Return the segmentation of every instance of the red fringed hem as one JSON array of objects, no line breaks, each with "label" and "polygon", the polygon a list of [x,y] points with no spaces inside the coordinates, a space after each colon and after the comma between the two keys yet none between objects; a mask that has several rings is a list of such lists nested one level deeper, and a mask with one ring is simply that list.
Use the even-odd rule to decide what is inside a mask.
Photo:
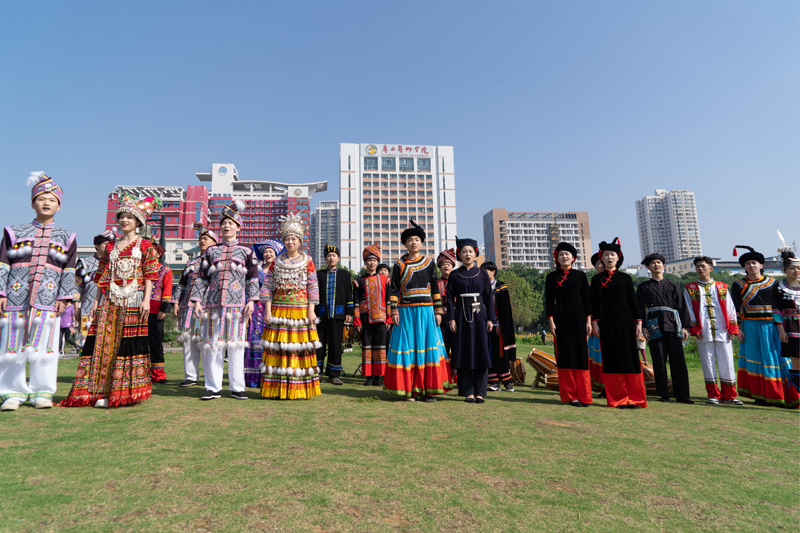
[{"label": "red fringed hem", "polygon": [[[99,395],[82,395],[80,396],[71,396],[66,398],[56,405],[60,407],[93,407],[97,401],[104,398]],[[139,403],[152,397],[152,391],[147,391],[139,394],[113,398],[108,398],[109,402],[109,407],[117,407]]]}]

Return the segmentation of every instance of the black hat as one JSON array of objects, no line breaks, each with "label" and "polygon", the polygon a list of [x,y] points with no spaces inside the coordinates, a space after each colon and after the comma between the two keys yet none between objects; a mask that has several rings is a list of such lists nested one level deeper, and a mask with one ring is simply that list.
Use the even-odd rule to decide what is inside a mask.
[{"label": "black hat", "polygon": [[558,263],[557,257],[560,250],[565,250],[571,253],[573,257],[573,264],[577,260],[578,254],[577,249],[571,244],[567,242],[561,241],[556,247],[553,252],[553,256],[557,265]]},{"label": "black hat", "polygon": [[381,269],[385,269],[391,273],[391,268],[386,264],[382,263],[377,266],[376,271]]},{"label": "black hat", "polygon": [[418,236],[424,243],[426,235],[424,230],[412,220],[409,220],[410,227],[403,231],[401,235],[401,242],[404,246],[409,237],[414,236]]},{"label": "black hat", "polygon": [[455,238],[456,242],[456,255],[460,257],[460,251],[462,247],[467,246],[472,246],[476,253],[476,257],[480,255],[479,253],[478,244],[476,240],[470,238],[460,239],[456,236]]},{"label": "black hat", "polygon": [[743,268],[747,261],[754,260],[758,261],[759,263],[763,265],[765,261],[764,255],[760,253],[755,251],[752,247],[743,245],[735,245],[733,252],[733,256],[735,257],[738,255],[736,249],[737,248],[747,249],[749,251],[739,257],[739,263]]},{"label": "black hat", "polygon": [[619,258],[616,265],[617,269],[623,264],[624,260],[624,256],[621,250],[621,243],[618,237],[615,237],[611,243],[607,243],[606,241],[602,241],[599,246],[600,251],[598,255],[602,258],[602,251],[613,251],[619,254]]},{"label": "black hat", "polygon": [[340,250],[337,246],[333,245],[326,245],[324,249],[324,254],[326,258],[328,256],[327,255],[331,253],[335,253],[337,256],[341,257]]},{"label": "black hat", "polygon": [[590,260],[593,267],[595,266],[597,262],[601,260],[600,257],[599,253],[594,253],[596,254],[593,254]]},{"label": "black hat", "polygon": [[640,263],[646,267],[654,260],[659,260],[665,264],[666,262],[665,258],[662,254],[655,252],[657,253],[648,254]]}]

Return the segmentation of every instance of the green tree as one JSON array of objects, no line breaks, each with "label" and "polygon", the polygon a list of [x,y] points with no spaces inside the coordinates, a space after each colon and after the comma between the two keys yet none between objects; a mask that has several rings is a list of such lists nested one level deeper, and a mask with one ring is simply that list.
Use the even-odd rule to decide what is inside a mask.
[{"label": "green tree", "polygon": [[503,282],[508,286],[515,326],[525,328],[540,321],[543,308],[543,299],[541,294],[534,291],[528,281],[510,269],[497,271],[497,279]]}]

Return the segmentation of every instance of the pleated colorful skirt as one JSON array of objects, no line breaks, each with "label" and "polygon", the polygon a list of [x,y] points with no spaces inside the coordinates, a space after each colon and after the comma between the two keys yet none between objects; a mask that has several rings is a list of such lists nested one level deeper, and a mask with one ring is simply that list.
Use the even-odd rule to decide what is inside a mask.
[{"label": "pleated colorful skirt", "polygon": [[780,356],[781,345],[777,329],[771,321],[749,320],[744,319],[741,326],[746,342],[740,343],[737,382],[738,395],[753,399],[763,400],[770,405],[795,409],[800,408],[800,396],[790,382],[791,360]]},{"label": "pleated colorful skirt", "polygon": [[406,397],[442,394],[453,388],[449,378],[451,371],[441,332],[434,319],[433,306],[399,306],[400,324],[392,328],[384,387],[390,393]]},{"label": "pleated colorful skirt", "polygon": [[307,316],[308,304],[281,302],[274,300],[271,309],[272,317],[269,323],[265,324],[263,336],[263,374],[261,382],[261,393],[263,397],[282,399],[307,399],[321,394],[317,364],[316,349],[321,347],[315,325],[308,323]]},{"label": "pleated colorful skirt", "polygon": [[602,356],[601,352],[600,339],[591,335],[588,340],[589,366],[592,390],[596,392],[605,392],[605,386],[603,376]]},{"label": "pleated colorful skirt", "polygon": [[259,388],[261,384],[261,377],[260,366],[263,361],[263,353],[262,342],[264,327],[264,304],[260,301],[255,304],[253,315],[251,317],[247,336],[248,346],[245,350],[244,357],[244,362],[245,382],[247,387],[255,388]]},{"label": "pleated colorful skirt", "polygon": [[58,404],[64,407],[93,406],[98,399],[107,399],[111,407],[133,404],[150,398],[152,390],[147,318],[140,320],[141,291],[137,298],[126,307],[116,305],[104,298],[90,329],[79,360],[74,383],[67,397]]}]

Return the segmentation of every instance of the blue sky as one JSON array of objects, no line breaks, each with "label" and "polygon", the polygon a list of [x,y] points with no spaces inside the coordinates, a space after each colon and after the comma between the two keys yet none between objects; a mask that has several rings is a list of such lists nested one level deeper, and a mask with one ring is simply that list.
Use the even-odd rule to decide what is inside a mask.
[{"label": "blue sky", "polygon": [[329,180],[329,190],[313,200],[337,199],[339,142],[367,142],[454,145],[460,236],[482,238],[481,216],[493,206],[520,211],[589,211],[593,245],[618,235],[631,262],[639,256],[634,201],[658,189],[687,189],[696,192],[703,251],[730,260],[733,244],[749,244],[771,256],[779,244],[775,229],[798,241],[800,96],[800,6],[795,0],[649,2],[390,2],[2,2],[0,8],[4,29],[0,36],[0,172],[4,204],[0,221],[3,226],[31,219],[27,173],[45,169],[65,188],[65,203],[56,220],[86,244],[102,229],[107,194],[118,184],[195,185],[195,172],[208,170],[213,162],[234,163],[243,178],[298,182]]}]

